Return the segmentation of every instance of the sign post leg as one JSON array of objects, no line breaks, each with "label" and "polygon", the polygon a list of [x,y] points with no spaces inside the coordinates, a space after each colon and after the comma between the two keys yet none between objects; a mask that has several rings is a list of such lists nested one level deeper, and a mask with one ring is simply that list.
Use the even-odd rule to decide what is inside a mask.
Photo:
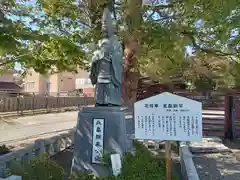
[{"label": "sign post leg", "polygon": [[171,141],[166,141],[165,144],[166,161],[166,180],[171,180]]},{"label": "sign post leg", "polygon": [[96,101],[96,86],[94,86],[94,97]]}]

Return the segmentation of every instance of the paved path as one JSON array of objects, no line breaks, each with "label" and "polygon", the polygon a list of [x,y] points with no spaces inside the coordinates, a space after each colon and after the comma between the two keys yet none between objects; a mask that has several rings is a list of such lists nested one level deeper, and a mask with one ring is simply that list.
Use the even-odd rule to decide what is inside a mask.
[{"label": "paved path", "polygon": [[76,126],[78,111],[72,112],[57,113],[51,114],[45,114],[32,116],[20,117],[16,119],[2,120],[0,120],[0,145],[3,144],[10,144],[17,141],[22,141],[22,140],[30,137],[35,138],[40,135],[47,135],[52,134],[52,135],[63,132]]},{"label": "paved path", "polygon": [[190,148],[193,153],[193,160],[199,175],[200,180],[240,180],[240,160],[238,156],[240,152],[240,141],[238,141],[230,142],[229,140],[225,140],[223,145],[220,139],[213,138],[211,139],[206,139],[202,142],[201,143],[197,142],[189,144],[191,148]]},{"label": "paved path", "polygon": [[240,157],[239,159],[240,151],[240,141],[236,140],[235,142],[225,142],[225,145],[229,148],[230,152],[226,152],[206,153],[201,153],[195,154],[193,155],[193,159],[195,164],[201,180],[240,180]]}]

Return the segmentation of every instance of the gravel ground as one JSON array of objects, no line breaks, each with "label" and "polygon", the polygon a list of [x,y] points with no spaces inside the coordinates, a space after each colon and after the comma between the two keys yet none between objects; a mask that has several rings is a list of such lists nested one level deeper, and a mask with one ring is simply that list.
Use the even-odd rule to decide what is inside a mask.
[{"label": "gravel ground", "polygon": [[202,154],[194,154],[193,159],[195,165],[198,173],[199,175],[200,180],[240,180],[240,160],[239,160],[234,152],[228,152],[226,153],[222,153]]},{"label": "gravel ground", "polygon": [[73,154],[73,147],[71,147],[58,154],[50,158],[53,160],[63,167],[65,171],[66,175],[65,174],[65,179],[67,180],[70,175],[72,162]]},{"label": "gravel ground", "polygon": [[35,137],[44,134],[48,134],[70,129],[71,129],[76,126],[78,112],[76,111],[74,112],[70,112],[51,114],[45,114],[33,116],[20,117],[16,119],[0,120],[0,146],[1,144],[5,144],[7,145],[12,144],[13,141],[18,142],[16,141],[21,141],[24,139],[29,139],[29,137]]}]

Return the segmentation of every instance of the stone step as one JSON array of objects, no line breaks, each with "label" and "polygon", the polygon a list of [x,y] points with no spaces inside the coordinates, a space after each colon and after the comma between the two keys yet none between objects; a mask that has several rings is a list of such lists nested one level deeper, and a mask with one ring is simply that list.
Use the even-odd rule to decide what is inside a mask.
[{"label": "stone step", "polygon": [[222,144],[222,140],[220,138],[216,137],[209,137],[205,138],[202,138],[204,139],[200,142],[192,142],[189,144],[190,150],[193,154],[200,153],[214,153],[227,152],[231,152],[231,150],[229,148]]}]

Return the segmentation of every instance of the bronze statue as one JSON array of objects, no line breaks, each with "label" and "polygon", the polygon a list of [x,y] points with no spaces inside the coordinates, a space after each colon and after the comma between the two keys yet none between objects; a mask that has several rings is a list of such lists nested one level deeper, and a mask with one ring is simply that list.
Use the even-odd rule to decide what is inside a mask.
[{"label": "bronze statue", "polygon": [[92,60],[90,76],[91,81],[94,86],[95,84],[96,92],[96,106],[121,106],[122,82],[123,58],[123,52],[121,43],[119,41],[118,37],[114,34],[114,30],[112,21],[111,14],[108,8],[105,8],[103,14],[102,30],[103,32],[103,39],[99,40],[98,49],[94,53]]}]

